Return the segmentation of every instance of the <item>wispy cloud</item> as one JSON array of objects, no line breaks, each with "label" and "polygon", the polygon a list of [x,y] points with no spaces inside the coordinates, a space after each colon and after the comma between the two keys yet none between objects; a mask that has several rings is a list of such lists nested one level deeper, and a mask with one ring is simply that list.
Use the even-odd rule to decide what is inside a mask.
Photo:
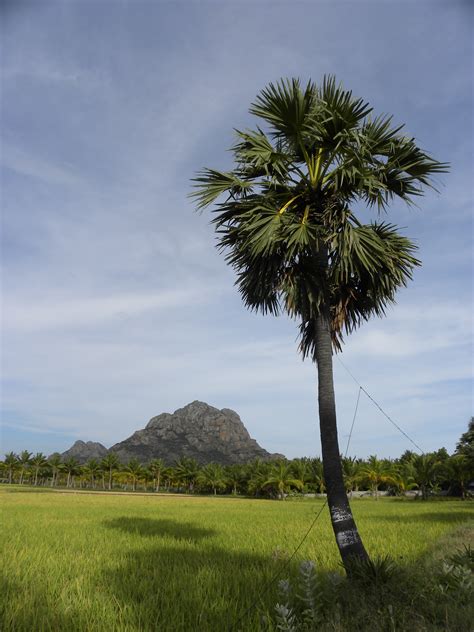
[{"label": "wispy cloud", "polygon": [[45,158],[34,156],[30,152],[24,151],[9,143],[3,143],[2,150],[0,157],[0,163],[3,167],[11,170],[19,175],[37,179],[49,185],[61,186],[80,185],[83,181],[80,175],[71,167],[56,164]]}]

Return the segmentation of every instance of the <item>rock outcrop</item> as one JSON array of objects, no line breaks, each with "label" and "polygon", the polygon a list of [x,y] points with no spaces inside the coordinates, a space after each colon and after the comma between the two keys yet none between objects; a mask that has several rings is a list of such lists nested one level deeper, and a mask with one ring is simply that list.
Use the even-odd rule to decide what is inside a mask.
[{"label": "rock outcrop", "polygon": [[141,463],[146,463],[155,458],[161,458],[169,465],[183,456],[195,458],[201,465],[210,462],[223,464],[244,463],[257,458],[265,460],[282,457],[282,454],[270,454],[251,438],[238,414],[232,410],[225,408],[221,410],[199,401],[195,401],[177,410],[173,414],[163,413],[151,419],[144,429],[138,430],[125,440],[115,444],[108,450],[101,443],[76,441],[72,447],[61,455],[63,459],[74,457],[82,464],[92,458],[100,459],[110,452],[115,453],[123,463],[133,458],[137,458]]},{"label": "rock outcrop", "polygon": [[82,464],[93,458],[101,460],[108,452],[107,448],[100,443],[90,441],[86,442],[78,440],[68,450],[61,454],[62,460],[72,457],[76,459]]},{"label": "rock outcrop", "polygon": [[183,456],[195,458],[199,463],[215,462],[223,464],[244,463],[256,458],[267,459],[280,457],[283,455],[272,455],[262,448],[249,434],[237,413],[227,408],[220,410],[200,401],[195,401],[177,410],[173,414],[163,413],[151,419],[145,428],[136,432],[129,438],[112,446],[110,450],[118,455],[122,462],[134,457],[144,463],[154,458],[162,458],[168,465]]}]

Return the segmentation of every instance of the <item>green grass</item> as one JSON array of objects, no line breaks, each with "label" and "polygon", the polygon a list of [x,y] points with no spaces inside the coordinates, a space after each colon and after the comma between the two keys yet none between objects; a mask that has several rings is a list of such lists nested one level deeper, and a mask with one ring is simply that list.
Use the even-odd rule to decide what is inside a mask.
[{"label": "green grass", "polygon": [[[0,488],[3,587],[0,628],[5,631],[121,631],[156,630],[160,632],[227,630],[257,598],[263,585],[282,565],[301,539],[323,501],[316,499],[284,502],[225,498],[40,493],[5,487]],[[402,568],[416,570],[432,551],[439,555],[441,543],[447,548],[451,537],[457,543],[472,541],[473,504],[458,501],[428,502],[394,499],[362,499],[353,501],[352,506],[363,539],[371,556],[391,555]],[[321,570],[339,570],[339,558],[327,513],[325,509],[310,535],[283,576],[294,575],[300,560],[313,559]],[[259,607],[241,622],[240,630],[259,631],[261,612],[271,611],[277,600],[275,588],[259,599]],[[451,629],[448,623],[446,628],[411,627],[415,629]]]}]

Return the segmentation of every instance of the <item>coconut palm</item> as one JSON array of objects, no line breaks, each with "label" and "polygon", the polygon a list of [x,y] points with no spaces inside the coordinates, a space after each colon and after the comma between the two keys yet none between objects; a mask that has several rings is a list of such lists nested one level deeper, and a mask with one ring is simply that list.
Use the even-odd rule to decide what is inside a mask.
[{"label": "coconut palm", "polygon": [[368,460],[361,466],[360,473],[360,479],[364,481],[372,492],[376,499],[378,499],[379,486],[383,484],[391,484],[396,485],[396,472],[393,463],[385,459],[381,460],[374,455],[371,455]]},{"label": "coconut palm", "polygon": [[416,484],[414,478],[414,472],[413,465],[409,460],[404,462],[395,464],[394,469],[394,484],[397,492],[402,494],[415,488]]},{"label": "coconut palm", "polygon": [[299,458],[291,460],[291,468],[294,478],[301,481],[305,485],[310,480],[311,476],[311,468],[310,459],[306,458]]},{"label": "coconut palm", "polygon": [[463,500],[467,497],[466,488],[467,484],[474,475],[474,460],[466,455],[464,454],[456,454],[451,456],[447,463],[447,472],[450,480],[453,486],[458,488],[461,497]]},{"label": "coconut palm", "polygon": [[446,165],[431,158],[385,116],[371,117],[371,106],[336,85],[334,78],[325,78],[320,87],[309,81],[304,88],[297,79],[271,84],[260,93],[249,110],[268,126],[267,133],[259,127],[252,131],[237,131],[237,141],[233,148],[235,168],[228,173],[206,168],[196,176],[194,194],[199,211],[216,202],[214,220],[221,249],[226,252],[228,263],[237,271],[237,284],[246,306],[254,310],[276,315],[284,310],[299,322],[303,357],[309,356],[317,363],[320,431],[329,509],[336,538],[343,561],[353,556],[368,560],[351,512],[344,485],[338,444],[332,362],[332,350],[341,348],[343,331],[350,332],[373,315],[383,315],[386,306],[394,301],[396,290],[407,282],[418,261],[413,255],[415,245],[396,231],[396,227],[383,222],[361,223],[353,210],[362,205],[384,211],[395,197],[412,204],[414,198],[422,194],[424,186],[431,186],[430,176],[446,170]]},{"label": "coconut palm", "polygon": [[31,464],[34,470],[34,485],[37,486],[39,470],[48,464],[47,456],[40,452],[34,455],[30,460],[30,464]]},{"label": "coconut palm", "polygon": [[184,483],[187,488],[189,493],[193,491],[197,476],[199,471],[199,467],[197,462],[194,458],[182,456],[175,464],[174,471],[176,480],[182,483]]},{"label": "coconut palm", "polygon": [[262,492],[269,474],[270,466],[267,461],[265,462],[258,458],[257,458],[245,466],[248,493],[258,496]]},{"label": "coconut palm", "polygon": [[154,486],[155,491],[158,492],[160,491],[160,480],[163,473],[165,469],[165,464],[163,459],[156,458],[149,463],[148,468],[153,476]]},{"label": "coconut palm", "polygon": [[413,473],[413,477],[414,481],[421,492],[422,498],[424,500],[428,499],[429,490],[433,488],[437,481],[440,475],[442,467],[441,463],[435,454],[424,454],[422,455],[417,455],[412,459]]},{"label": "coconut palm", "polygon": [[75,485],[74,481],[76,475],[80,474],[80,465],[78,460],[74,457],[69,457],[65,459],[60,468],[67,474],[67,480],[66,485],[68,488]]},{"label": "coconut palm", "polygon": [[136,492],[136,484],[138,480],[139,480],[143,473],[143,469],[141,463],[135,458],[131,458],[123,469],[124,473],[125,473],[132,484],[132,490]]},{"label": "coconut palm", "polygon": [[48,459],[49,464],[51,469],[51,487],[54,487],[56,484],[58,476],[61,466],[62,462],[62,458],[60,454],[56,452],[51,455]]},{"label": "coconut palm", "polygon": [[32,455],[29,451],[25,450],[20,453],[18,460],[20,474],[20,478],[19,483],[22,484],[24,479],[25,474],[28,468]]},{"label": "coconut palm", "polygon": [[227,485],[231,487],[233,495],[237,495],[239,486],[241,486],[245,479],[245,475],[244,466],[237,464],[226,466],[225,471],[225,476]]},{"label": "coconut palm", "polygon": [[120,468],[120,462],[118,456],[114,453],[110,452],[102,458],[101,462],[101,466],[103,470],[108,472],[108,489],[111,490],[112,488],[112,482],[113,472]]},{"label": "coconut palm", "polygon": [[96,478],[101,475],[102,470],[102,466],[98,459],[94,458],[90,458],[87,462],[83,467],[83,473],[90,482],[91,487],[95,489],[96,483]]},{"label": "coconut palm", "polygon": [[216,495],[218,489],[223,490],[226,485],[226,479],[224,469],[221,464],[210,463],[202,467],[197,476],[196,480],[199,485],[206,488],[211,488],[214,495]]},{"label": "coconut palm", "polygon": [[11,484],[13,481],[13,475],[16,469],[18,468],[19,464],[18,456],[14,452],[10,452],[5,455],[4,464],[6,469],[8,473],[8,482]]},{"label": "coconut palm", "polygon": [[314,486],[316,492],[322,494],[326,491],[326,486],[324,476],[324,471],[323,464],[320,458],[316,457],[316,458],[311,459],[310,467],[311,471],[310,478],[311,482]]},{"label": "coconut palm", "polygon": [[358,486],[360,482],[361,478],[361,470],[362,466],[359,460],[354,457],[342,457],[343,476],[347,494],[348,493],[351,497],[353,491],[358,491]]},{"label": "coconut palm", "polygon": [[268,474],[267,480],[263,483],[263,487],[270,487],[277,490],[278,498],[282,501],[285,497],[285,495],[292,487],[300,490],[304,487],[304,482],[294,477],[290,463],[280,460],[274,463],[273,463]]}]

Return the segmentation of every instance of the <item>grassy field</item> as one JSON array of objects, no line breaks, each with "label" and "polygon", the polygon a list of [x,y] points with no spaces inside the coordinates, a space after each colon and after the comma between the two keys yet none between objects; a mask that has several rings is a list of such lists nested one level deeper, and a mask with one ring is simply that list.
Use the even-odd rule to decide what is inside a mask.
[{"label": "grassy field", "polygon": [[[318,499],[271,501],[226,498],[75,494],[33,491],[5,486],[0,488],[2,559],[2,630],[37,632],[45,630],[118,631],[156,630],[160,632],[194,631],[259,630],[262,611],[271,611],[277,600],[275,588],[259,599],[259,607],[232,628],[242,614],[257,598],[264,583],[278,570],[301,539],[323,501]],[[439,556],[442,545],[472,541],[473,504],[456,501],[428,502],[394,499],[362,499],[353,501],[354,514],[369,552],[373,556],[389,554],[405,569],[417,569],[432,551]],[[313,559],[321,570],[339,570],[339,559],[328,517],[325,509],[314,529],[283,577],[293,574],[301,560]],[[414,629],[457,629],[447,622],[446,628],[410,627]]]}]

